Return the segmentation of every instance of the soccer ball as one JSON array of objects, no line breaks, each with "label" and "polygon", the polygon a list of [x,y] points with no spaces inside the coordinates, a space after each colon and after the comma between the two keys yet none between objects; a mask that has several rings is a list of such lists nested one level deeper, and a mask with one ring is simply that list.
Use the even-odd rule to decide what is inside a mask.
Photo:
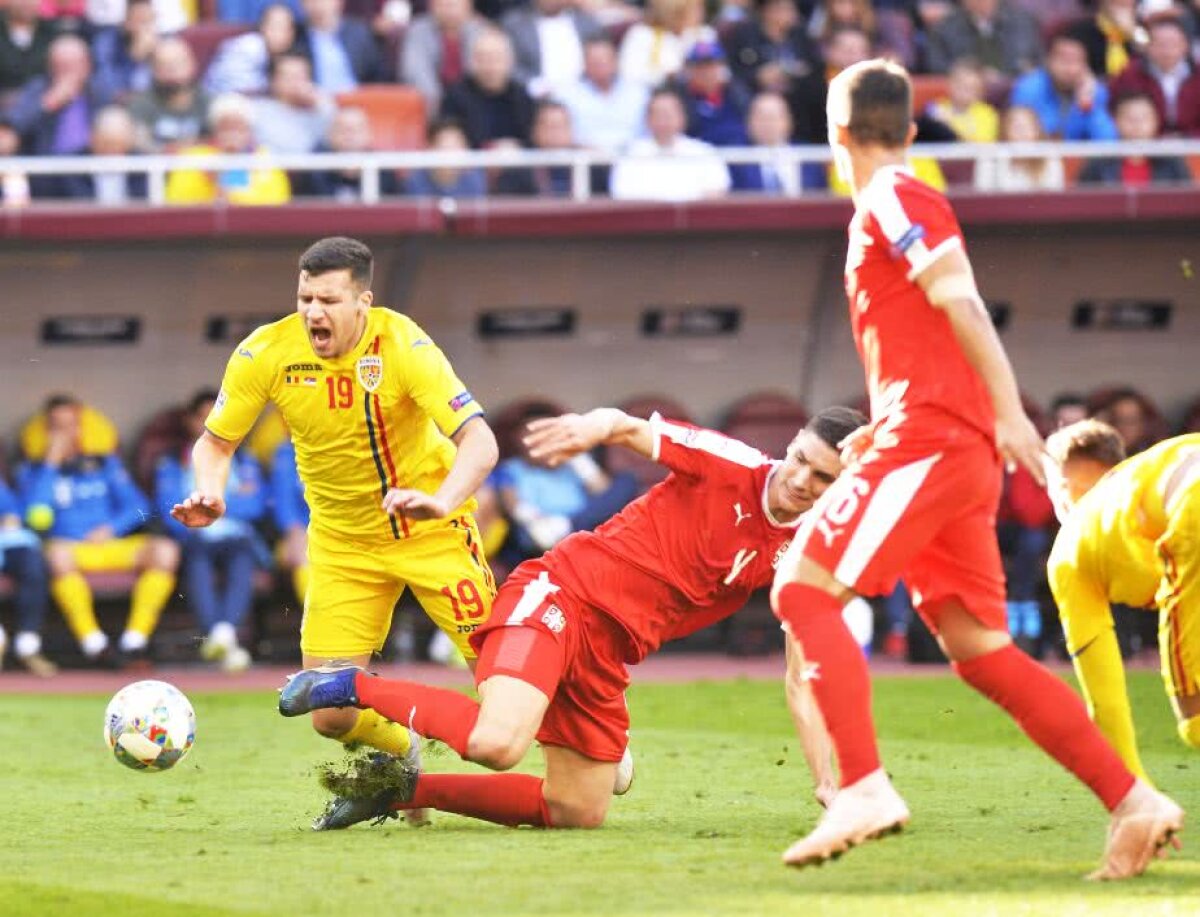
[{"label": "soccer ball", "polygon": [[129,684],[117,692],[107,706],[104,725],[104,739],[117,761],[131,769],[143,771],[161,771],[170,769],[184,758],[193,745],[195,733],[195,716],[192,706],[184,694],[170,684],[155,680],[144,680]]}]

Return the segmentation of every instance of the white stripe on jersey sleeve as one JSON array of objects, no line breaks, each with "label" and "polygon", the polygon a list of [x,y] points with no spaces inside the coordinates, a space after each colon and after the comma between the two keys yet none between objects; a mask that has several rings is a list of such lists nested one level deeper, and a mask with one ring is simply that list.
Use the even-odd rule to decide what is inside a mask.
[{"label": "white stripe on jersey sleeve", "polygon": [[652,413],[649,421],[652,440],[652,448],[651,459],[656,462],[660,460],[661,444],[661,438],[663,434],[663,429],[664,422],[660,413],[656,411]]},{"label": "white stripe on jersey sleeve", "polygon": [[658,461],[662,436],[680,446],[702,452],[747,468],[756,468],[770,460],[764,453],[746,444],[711,430],[674,424],[664,420],[656,413],[650,419],[654,445],[652,457]]},{"label": "white stripe on jersey sleeve", "polygon": [[910,265],[910,269],[907,275],[908,280],[913,281],[921,274],[947,253],[953,250],[961,248],[962,240],[957,236],[949,236],[931,251],[922,241],[911,246],[906,255]]},{"label": "white stripe on jersey sleeve", "polygon": [[[914,224],[906,212],[891,179],[892,171],[881,169],[870,182],[863,196],[863,205],[876,219],[887,240],[894,245],[904,238],[913,228]],[[950,236],[931,251],[923,239],[914,239],[901,254],[911,266],[906,278],[912,281],[945,254],[962,244],[958,236]]]}]

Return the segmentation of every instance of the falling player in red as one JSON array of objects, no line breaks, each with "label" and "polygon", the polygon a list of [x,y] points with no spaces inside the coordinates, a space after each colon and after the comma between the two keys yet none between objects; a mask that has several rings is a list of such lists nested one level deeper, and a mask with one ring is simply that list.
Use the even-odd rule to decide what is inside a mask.
[{"label": "falling player in red", "polygon": [[964,681],[1008,712],[1033,741],[1091,788],[1113,815],[1104,861],[1094,878],[1122,878],[1138,874],[1182,826],[1183,813],[1173,802],[1133,777],[1091,722],[1080,700],[1065,684],[1015,648],[1007,631],[1003,573],[994,530],[1004,462],[1023,465],[1041,481],[1042,442],[1022,410],[1013,373],[976,287],[959,226],[946,200],[904,168],[915,130],[911,122],[911,84],[903,68],[877,59],[847,69],[832,81],[827,102],[830,140],[838,170],[852,188],[856,211],[850,224],[846,279],[854,336],[866,370],[873,422],[846,449],[847,470],[806,518],[776,576],[773,598],[777,613],[817,673],[812,686],[838,757],[842,787],[814,830],[783,854],[792,866],[823,861],[860,842],[902,827],[910,813],[880,765],[872,720],[868,669],[839,612],[853,595],[887,594],[902,574],[922,615]]},{"label": "falling player in red", "polygon": [[[601,444],[622,445],[664,464],[674,473],[595,531],[575,533],[541,558],[521,564],[501,587],[490,619],[471,639],[480,656],[475,672],[480,702],[451,690],[371,676],[356,668],[308,670],[293,677],[281,693],[280,711],[295,716],[317,707],[364,706],[450,746],[463,758],[502,772],[519,763],[535,738],[544,746],[545,779],[525,774],[420,774],[414,782],[365,801],[335,800],[315,828],[339,828],[397,809],[439,809],[510,825],[595,828],[604,820],[627,742],[626,671],[666,641],[690,634],[739,610],[754,590],[768,584],[803,515],[841,471],[838,445],[867,419],[849,408],[832,408],[821,413],[795,437],[784,460],[775,462],[753,448],[715,432],[655,418],[646,422],[610,408],[532,422],[526,441],[533,456],[556,464]],[[789,652],[788,700],[802,733],[819,800],[828,801],[833,783],[829,746],[800,673],[804,660]]]}]

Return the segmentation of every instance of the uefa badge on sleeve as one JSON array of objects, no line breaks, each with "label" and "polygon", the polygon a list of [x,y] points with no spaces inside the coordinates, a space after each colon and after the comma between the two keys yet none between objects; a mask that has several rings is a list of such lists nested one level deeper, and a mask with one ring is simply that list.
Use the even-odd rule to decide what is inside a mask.
[{"label": "uefa badge on sleeve", "polygon": [[382,381],[383,371],[382,358],[378,355],[367,355],[360,358],[357,363],[357,379],[366,391],[372,393],[378,388]]}]

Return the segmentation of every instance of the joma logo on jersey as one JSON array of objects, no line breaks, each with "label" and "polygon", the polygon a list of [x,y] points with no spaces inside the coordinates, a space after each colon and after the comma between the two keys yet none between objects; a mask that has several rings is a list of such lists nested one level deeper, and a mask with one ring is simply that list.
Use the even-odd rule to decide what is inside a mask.
[{"label": "joma logo on jersey", "polygon": [[383,365],[382,358],[377,355],[367,355],[359,358],[356,366],[358,382],[369,392],[374,392],[382,382],[383,374]]},{"label": "joma logo on jersey", "polygon": [[284,372],[291,374],[297,373],[316,372],[323,370],[323,365],[315,363],[295,363],[286,366]]}]

